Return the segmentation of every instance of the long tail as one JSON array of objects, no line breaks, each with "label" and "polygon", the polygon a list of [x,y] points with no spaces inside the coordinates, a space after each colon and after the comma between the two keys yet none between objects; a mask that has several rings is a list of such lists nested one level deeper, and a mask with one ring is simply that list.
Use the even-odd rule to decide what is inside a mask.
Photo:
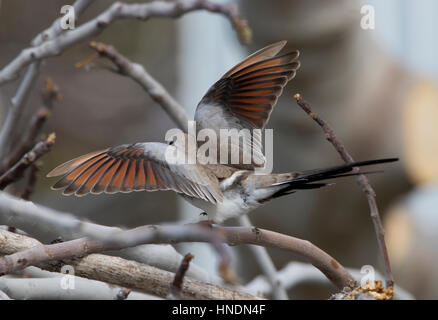
[{"label": "long tail", "polygon": [[384,159],[380,159],[356,162],[320,169],[305,171],[301,172],[299,176],[295,178],[279,182],[272,185],[273,187],[278,186],[285,186],[271,196],[275,198],[292,193],[298,190],[312,189],[319,188],[332,184],[328,182],[320,182],[320,181],[337,178],[351,176],[381,172],[382,171],[351,172],[354,168],[398,161],[398,158],[386,158]]}]

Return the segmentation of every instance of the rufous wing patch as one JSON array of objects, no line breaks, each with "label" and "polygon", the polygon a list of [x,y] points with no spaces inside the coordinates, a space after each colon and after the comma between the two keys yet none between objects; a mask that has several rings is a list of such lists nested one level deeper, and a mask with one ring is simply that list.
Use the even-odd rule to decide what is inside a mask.
[{"label": "rufous wing patch", "polygon": [[249,124],[250,129],[255,128],[263,129],[268,120],[274,106],[283,89],[287,82],[295,76],[296,72],[300,65],[299,61],[296,61],[299,55],[298,50],[281,55],[275,56],[255,55],[246,60],[242,63],[235,67],[214,85],[210,89],[201,102],[219,104],[231,111],[238,118]]},{"label": "rufous wing patch", "polygon": [[124,145],[93,153],[79,157],[58,167],[61,168],[53,173],[57,174],[64,171],[64,176],[52,187],[56,189],[63,189],[63,194],[81,196],[91,193],[95,194],[106,193],[127,192],[143,190],[153,191],[158,190],[171,190],[191,196],[213,202],[222,199],[218,181],[212,180],[212,184],[216,183],[216,190],[210,190],[211,186],[201,186],[195,181],[188,178],[188,171],[185,175],[183,170],[177,173],[172,171],[167,163],[163,161],[166,145],[158,143],[150,143],[164,153],[157,157],[145,152],[145,143],[129,145]]}]

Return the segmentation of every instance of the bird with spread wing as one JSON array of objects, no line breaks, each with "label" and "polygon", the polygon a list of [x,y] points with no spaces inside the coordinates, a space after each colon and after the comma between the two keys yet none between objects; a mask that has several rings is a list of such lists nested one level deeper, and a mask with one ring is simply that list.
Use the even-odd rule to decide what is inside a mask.
[{"label": "bird with spread wing", "polygon": [[[197,207],[203,210],[213,222],[220,223],[227,219],[245,214],[275,198],[292,193],[298,190],[319,188],[329,184],[325,180],[359,174],[350,172],[356,167],[395,161],[395,158],[372,160],[340,165],[323,169],[277,174],[256,174],[254,170],[265,162],[264,155],[255,146],[261,146],[261,135],[254,133],[251,139],[243,139],[238,142],[239,151],[250,150],[254,161],[247,163],[210,164],[171,162],[165,157],[168,150],[178,151],[179,145],[154,142],[146,142],[123,145],[90,153],[71,160],[53,169],[47,177],[62,176],[53,186],[55,190],[62,189],[64,195],[77,195],[140,191],[173,190]],[[221,129],[263,129],[285,85],[294,77],[299,66],[298,51],[278,54],[287,42],[281,41],[270,45],[254,53],[235,66],[211,87],[198,105],[194,117],[198,130],[207,129],[214,130],[218,136]],[[223,146],[218,145],[218,151]]]}]

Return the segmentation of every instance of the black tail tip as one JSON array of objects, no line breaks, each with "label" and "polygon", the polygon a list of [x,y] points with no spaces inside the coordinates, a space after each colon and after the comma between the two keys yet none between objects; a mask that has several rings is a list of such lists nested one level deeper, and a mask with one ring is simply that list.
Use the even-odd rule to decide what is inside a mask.
[{"label": "black tail tip", "polygon": [[385,158],[380,160],[383,160],[385,162],[395,162],[399,161],[399,158],[395,157],[391,158]]},{"label": "black tail tip", "polygon": [[370,160],[354,162],[349,164],[350,165],[353,167],[356,166],[364,166],[378,164],[395,162],[399,161],[399,158],[395,158],[385,158]]}]

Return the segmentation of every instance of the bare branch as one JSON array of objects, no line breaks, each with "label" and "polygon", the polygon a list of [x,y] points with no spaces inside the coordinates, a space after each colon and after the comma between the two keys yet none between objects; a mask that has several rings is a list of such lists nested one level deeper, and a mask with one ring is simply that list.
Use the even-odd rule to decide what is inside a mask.
[{"label": "bare branch", "polygon": [[20,276],[23,278],[0,277],[0,290],[5,290],[13,299],[22,299],[26,300],[31,299],[80,299],[119,300],[123,299],[134,300],[150,300],[163,299],[156,296],[146,294],[94,280],[74,276],[73,274],[68,274],[48,271],[35,267],[28,267],[13,276]]},{"label": "bare branch", "polygon": [[184,109],[167,91],[161,84],[152,77],[149,74],[142,65],[130,61],[125,57],[119,53],[117,51],[114,47],[101,43],[91,42],[90,47],[96,50],[100,56],[105,57],[115,64],[119,73],[130,77],[143,87],[143,88],[150,96],[156,102],[163,108],[175,123],[183,130],[187,132],[188,117]]},{"label": "bare branch", "polygon": [[[267,251],[264,247],[260,246],[256,246],[250,245],[249,247],[261,268],[264,274],[268,280],[270,285],[272,289],[273,298],[277,300],[288,300],[288,296],[287,292],[282,283],[277,276],[277,271],[273,262]],[[238,220],[241,226],[251,228],[253,227],[249,218],[247,215],[242,215]]]},{"label": "bare branch", "polygon": [[43,105],[43,109],[46,109],[50,111],[53,109],[54,102],[58,100],[58,102],[62,100],[62,97],[59,91],[59,89],[57,85],[53,80],[51,77],[47,77],[45,81],[45,87],[41,90],[41,94]]},{"label": "bare branch", "polygon": [[[10,278],[0,277],[0,289],[13,299],[28,300],[32,299],[81,300],[118,300],[120,294],[125,294],[126,289],[99,281],[78,277],[72,277],[71,281],[74,281],[74,289],[63,288],[61,282],[64,275],[60,274],[60,277],[48,278]],[[126,298],[129,300],[140,300],[160,299],[159,297],[153,296],[148,294],[137,292],[132,292]]]},{"label": "bare branch", "polygon": [[28,180],[26,184],[26,186],[20,197],[25,200],[29,200],[30,197],[34,190],[35,185],[37,180],[37,175],[39,171],[39,169],[35,163],[33,163],[30,167]]},{"label": "bare branch", "polygon": [[[100,254],[90,254],[83,258],[65,259],[57,262],[52,260],[46,264],[40,265],[43,269],[57,272],[66,264],[73,267],[76,276],[97,280],[114,284],[127,288],[137,289],[160,297],[167,297],[172,282],[174,278],[174,274],[150,266],[116,257],[113,257]],[[258,299],[254,296],[209,284],[200,282],[186,276],[180,296],[185,299]],[[52,248],[61,248],[65,243],[43,246],[37,240],[24,236],[0,230],[0,254],[13,254],[20,250],[26,250],[31,251],[34,246],[48,248],[53,252]],[[72,240],[67,246],[72,249],[74,247],[70,244],[77,240]],[[81,244],[78,240],[75,244]],[[42,252],[38,249],[34,251]]]},{"label": "bare branch", "polygon": [[180,299],[181,297],[181,292],[185,275],[189,266],[190,262],[194,257],[194,256],[189,253],[185,255],[183,260],[178,270],[175,274],[175,276],[171,286],[170,294],[170,298],[171,297],[175,299]]},{"label": "bare branch", "polygon": [[[32,247],[31,249],[22,251],[6,256],[0,258],[0,275],[10,273],[14,271],[19,270],[31,265],[38,266],[53,260],[60,260],[75,257],[81,257],[93,253],[111,250],[116,250],[147,243],[161,243],[182,242],[187,238],[192,238],[194,233],[205,242],[211,242],[219,254],[221,259],[220,268],[225,277],[233,273],[229,271],[229,263],[230,259],[227,251],[223,245],[220,236],[206,228],[198,225],[164,225],[160,226],[146,226],[126,231],[120,231],[101,234],[98,236],[105,241],[101,242],[85,238],[78,239],[49,245]],[[233,282],[234,279],[229,278],[229,282]],[[108,237],[112,235],[112,239]]]},{"label": "bare branch", "polygon": [[[383,225],[380,218],[376,200],[376,195],[367,178],[365,175],[357,175],[357,180],[368,201],[371,217],[377,237],[377,240],[384,264],[384,268],[386,287],[391,287],[394,285],[394,281],[391,269],[389,257],[385,240],[385,235]],[[348,152],[343,144],[337,137],[331,127],[315,113],[312,110],[308,102],[304,101],[299,93],[293,96],[298,104],[314,121],[318,123],[324,132],[328,141],[332,144],[345,162],[348,163],[354,162],[354,160]],[[357,168],[354,172],[358,172]]]},{"label": "bare branch", "polygon": [[[210,230],[197,224],[187,225],[151,225],[139,227],[128,231],[120,231],[120,229],[95,225],[75,219],[70,215],[34,205],[28,207],[24,201],[11,201],[11,197],[0,192],[0,220],[8,221],[8,217],[15,215],[34,216],[40,215],[40,219],[44,222],[47,228],[54,226],[67,231],[80,230],[86,235],[104,242],[100,243],[91,240],[81,239],[47,246],[43,249],[33,249],[32,253],[39,251],[43,260],[34,259],[33,261],[46,261],[46,249],[55,250],[60,254],[66,254],[62,246],[68,246],[68,251],[80,256],[80,252],[96,252],[91,250],[107,250],[111,248],[119,248],[129,246],[135,246],[142,243],[151,243],[212,242],[219,254],[223,255],[218,246],[215,242],[219,240],[233,245],[242,244],[252,244],[273,247],[288,251],[311,263],[329,278],[335,286],[341,289],[345,287],[354,287],[355,280],[335,259],[308,241],[303,240],[271,231],[256,228],[234,227],[225,227],[215,226]],[[72,242],[76,245],[85,241],[87,245],[80,248],[71,245]],[[17,256],[13,259],[19,264]],[[53,250],[49,257],[54,257]],[[20,264],[23,264],[22,255]],[[215,238],[212,234],[216,234]]]},{"label": "bare branch", "polygon": [[[293,288],[299,284],[305,282],[309,283],[320,282],[327,285],[329,282],[327,278],[315,268],[311,265],[307,263],[297,262],[294,261],[289,263],[276,273],[277,281],[282,283],[283,287],[289,289]],[[272,288],[269,280],[264,276],[260,275],[255,278],[245,285],[244,290],[251,294],[259,296],[266,296],[272,293]]]},{"label": "bare branch", "polygon": [[51,148],[55,141],[56,136],[52,132],[45,141],[41,141],[37,143],[31,151],[27,153],[11,168],[0,177],[0,190],[3,190],[7,186],[22,177],[25,170],[30,166],[38,159],[48,152],[49,152]]},{"label": "bare branch", "polygon": [[[18,228],[39,239],[50,241],[61,236],[65,240],[76,239],[91,234],[99,234],[105,231],[114,233],[123,230],[119,228],[103,226],[89,222],[82,222],[78,220],[73,216],[67,213],[61,213],[52,209],[34,204],[31,202],[21,200],[6,193],[0,192],[0,225],[8,225]],[[176,251],[171,245],[164,245],[148,244],[111,252],[110,254],[120,256],[127,259],[136,261],[154,266],[158,268],[173,272],[177,271],[183,256]],[[191,277],[204,282],[221,283],[221,279],[211,275],[194,263],[191,263],[187,274]],[[78,228],[78,224],[84,226],[82,229]]]},{"label": "bare branch", "polygon": [[107,230],[103,230],[99,233],[86,233],[91,238],[100,241],[110,248],[117,249],[136,246],[140,244],[154,243],[156,244],[161,243],[165,244],[187,242],[206,242],[210,243],[220,258],[219,268],[219,272],[225,281],[232,284],[237,284],[238,280],[236,275],[230,265],[230,257],[228,249],[223,243],[226,242],[221,233],[213,232],[213,228],[206,227],[201,223],[183,225],[177,224],[147,225],[124,231],[119,230],[107,232]]},{"label": "bare branch", "polygon": [[58,88],[51,78],[46,78],[45,86],[41,92],[41,96],[43,104],[31,120],[27,131],[24,135],[24,137],[7,157],[2,162],[0,168],[0,176],[13,165],[21,159],[27,151],[28,152],[38,141],[38,137],[51,112],[55,101],[60,101],[61,99]]},{"label": "bare branch", "polygon": [[242,40],[248,41],[250,37],[250,33],[245,21],[241,21],[237,11],[236,6],[230,5],[216,4],[209,0],[179,0],[174,2],[159,1],[137,4],[128,4],[117,2],[112,5],[106,10],[93,19],[70,31],[62,34],[55,38],[49,39],[38,45],[23,50],[19,55],[0,71],[0,84],[12,80],[20,70],[32,62],[60,54],[66,49],[79,42],[91,37],[99,34],[114,21],[124,19],[137,19],[145,21],[152,17],[173,18],[177,18],[186,13],[197,10],[204,10],[219,13],[227,17],[236,28]]},{"label": "bare branch", "polygon": [[306,261],[310,263],[317,268],[338,288],[353,287],[356,285],[356,281],[343,266],[328,254],[308,241],[271,231],[257,228],[233,227],[216,227],[225,238],[228,243],[233,245],[244,244],[251,244],[282,249],[288,251]]},{"label": "bare branch", "polygon": [[34,266],[31,266],[12,274],[18,274],[23,277],[26,278],[45,278],[60,277],[64,276],[64,274],[53,272],[47,271]]}]

